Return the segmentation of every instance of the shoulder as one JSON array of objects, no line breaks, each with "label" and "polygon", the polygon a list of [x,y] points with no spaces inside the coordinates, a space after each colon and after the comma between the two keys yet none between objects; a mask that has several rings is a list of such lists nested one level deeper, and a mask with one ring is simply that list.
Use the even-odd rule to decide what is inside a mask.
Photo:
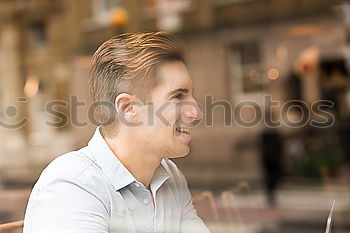
[{"label": "shoulder", "polygon": [[69,183],[73,185],[78,186],[96,195],[100,190],[106,182],[98,166],[94,162],[94,160],[87,155],[88,151],[84,148],[77,151],[73,151],[60,156],[55,159],[44,169],[35,185],[35,189],[43,189],[55,183]]},{"label": "shoulder", "polygon": [[67,179],[76,179],[84,173],[86,173],[88,169],[92,162],[86,159],[82,151],[73,151],[62,155],[53,160],[42,172],[39,178],[38,182],[44,183],[56,178]]},{"label": "shoulder", "polygon": [[51,196],[54,200],[59,200],[63,195],[60,191],[64,191],[64,195],[70,196],[74,199],[79,196],[73,194],[78,192],[81,200],[92,198],[98,202],[103,204],[107,210],[109,209],[110,197],[109,195],[110,191],[109,184],[103,175],[101,169],[96,164],[86,147],[77,151],[73,151],[62,155],[53,160],[43,171],[33,188],[30,197],[30,203],[38,202],[38,200],[43,200],[43,197]]},{"label": "shoulder", "polygon": [[[51,232],[46,229],[58,229],[53,232],[65,232],[69,228],[79,227],[76,223],[85,221],[87,227],[94,226],[102,229],[109,224],[107,222],[110,212],[110,203],[108,194],[106,188],[98,174],[97,169],[93,168],[93,161],[88,159],[81,151],[74,151],[60,156],[51,162],[44,170],[41,174],[30,195],[25,214],[25,228],[24,232]],[[98,179],[100,182],[94,182],[92,177]],[[67,223],[62,226],[62,222]],[[105,232],[103,229],[99,232]]]}]

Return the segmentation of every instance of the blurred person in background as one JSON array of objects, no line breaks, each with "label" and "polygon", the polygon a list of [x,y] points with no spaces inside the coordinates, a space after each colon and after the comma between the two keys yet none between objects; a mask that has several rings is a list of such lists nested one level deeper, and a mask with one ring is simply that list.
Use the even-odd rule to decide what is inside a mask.
[{"label": "blurred person in background", "polygon": [[197,215],[192,203],[192,198],[183,174],[169,158],[185,157],[189,152],[189,143],[191,139],[190,128],[203,117],[197,101],[193,97],[193,84],[183,60],[183,41],[177,36],[162,32],[154,33],[129,33],[112,38],[101,45],[94,55],[90,75],[90,90],[95,109],[94,115],[101,124],[86,147],[66,154],[54,160],[42,173],[32,191],[27,208],[24,223],[24,233],[61,233],[154,232],[209,233],[208,229]]},{"label": "blurred person in background", "polygon": [[[280,132],[275,128],[267,126],[263,131],[261,137],[261,162],[263,170],[264,176],[264,183],[266,192],[267,202],[273,208],[276,204],[275,192],[282,178],[283,172],[282,166],[283,148],[282,140]],[[276,112],[270,111],[266,111],[265,115],[266,119],[276,122]]]}]

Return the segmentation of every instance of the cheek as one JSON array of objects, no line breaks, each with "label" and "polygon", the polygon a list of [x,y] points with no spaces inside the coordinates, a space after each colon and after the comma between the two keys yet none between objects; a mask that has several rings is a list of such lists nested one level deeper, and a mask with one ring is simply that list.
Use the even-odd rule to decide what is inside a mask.
[{"label": "cheek", "polygon": [[171,104],[165,107],[161,107],[155,109],[159,109],[154,112],[154,119],[158,127],[171,128],[173,128],[176,122],[180,117],[180,115],[181,115],[179,111],[177,111],[176,106],[175,104]]}]

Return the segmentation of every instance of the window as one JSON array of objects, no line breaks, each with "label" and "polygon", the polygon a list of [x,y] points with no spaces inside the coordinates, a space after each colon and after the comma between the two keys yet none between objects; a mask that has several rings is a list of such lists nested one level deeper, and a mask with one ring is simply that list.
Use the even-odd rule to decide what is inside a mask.
[{"label": "window", "polygon": [[233,83],[233,93],[238,94],[244,93],[248,94],[261,92],[263,88],[264,74],[261,65],[261,57],[259,44],[256,42],[246,42],[242,43],[236,43],[229,47],[230,57],[229,65],[230,67],[230,76]]},{"label": "window", "polygon": [[47,38],[46,29],[46,25],[44,22],[38,21],[40,22],[35,22],[29,25],[29,43],[32,48],[39,48],[43,47],[47,45]]},{"label": "window", "polygon": [[110,10],[119,6],[120,6],[120,0],[92,0],[93,12],[93,17],[98,18],[108,17],[107,16]]}]

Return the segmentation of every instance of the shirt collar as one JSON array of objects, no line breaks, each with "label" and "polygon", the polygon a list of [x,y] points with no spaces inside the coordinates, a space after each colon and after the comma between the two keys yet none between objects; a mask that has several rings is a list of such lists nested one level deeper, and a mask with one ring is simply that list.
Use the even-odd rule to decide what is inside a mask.
[{"label": "shirt collar", "polygon": [[[119,190],[136,181],[135,177],[128,170],[113,153],[106,142],[102,136],[100,132],[100,125],[96,130],[93,136],[89,142],[88,146],[91,150],[94,156],[94,160],[101,169],[116,190]],[[153,177],[151,184],[151,190],[155,192],[170,176],[169,173],[165,167],[165,160],[163,159],[160,165],[156,170]]]},{"label": "shirt collar", "polygon": [[160,166],[156,169],[151,183],[150,186],[152,193],[156,193],[156,192],[169,177],[170,179],[170,174],[166,168],[166,162],[164,158],[161,162]]}]

